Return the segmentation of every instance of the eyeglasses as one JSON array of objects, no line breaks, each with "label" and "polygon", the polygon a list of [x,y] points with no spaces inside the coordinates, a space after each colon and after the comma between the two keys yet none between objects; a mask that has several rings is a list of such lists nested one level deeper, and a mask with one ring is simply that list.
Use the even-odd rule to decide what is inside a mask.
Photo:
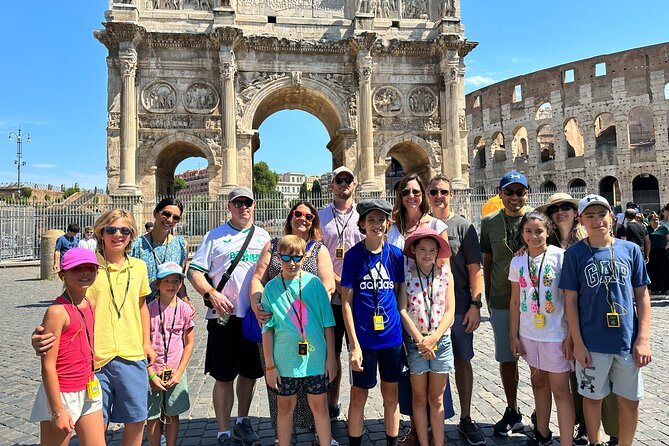
[{"label": "eyeglasses", "polygon": [[450,191],[446,189],[438,190],[440,189],[431,189],[429,193],[432,197],[439,195],[448,196],[450,193]]},{"label": "eyeglasses", "polygon": [[118,232],[120,231],[121,235],[126,236],[130,236],[133,232],[133,228],[129,227],[104,226],[104,232],[109,235],[114,235]]},{"label": "eyeglasses", "polygon": [[162,210],[160,213],[160,215],[169,220],[171,217],[174,222],[178,222],[181,220],[181,216],[174,214],[166,210]]},{"label": "eyeglasses", "polygon": [[503,191],[504,195],[509,196],[509,197],[515,194],[518,197],[523,197],[528,194],[526,193],[529,192],[525,189],[511,190],[513,189],[503,189]]},{"label": "eyeglasses", "polygon": [[87,231],[86,230],[85,234],[91,235],[95,233],[92,231]]},{"label": "eyeglasses", "polygon": [[254,201],[250,198],[245,200],[236,200],[232,201],[232,205],[236,208],[240,208],[243,206],[249,208],[253,205]]},{"label": "eyeglasses", "polygon": [[547,211],[548,215],[553,214],[559,211],[563,211],[576,210],[575,206],[569,203],[562,203],[558,205],[553,205],[548,208]]},{"label": "eyeglasses", "polygon": [[284,254],[280,255],[281,260],[288,263],[292,260],[295,264],[301,261],[304,257],[304,255],[282,255]]},{"label": "eyeglasses", "polygon": [[344,183],[347,185],[350,185],[354,180],[354,178],[349,176],[345,176],[347,177],[338,177],[334,179],[334,180],[337,185],[340,185]]},{"label": "eyeglasses", "polygon": [[314,220],[315,216],[314,214],[308,213],[303,212],[298,210],[293,210],[292,213],[293,217],[298,218],[304,217],[306,220],[310,222]]},{"label": "eyeglasses", "polygon": [[404,188],[400,193],[401,197],[406,197],[412,194],[417,197],[419,197],[422,195],[422,191],[420,189],[416,189]]}]

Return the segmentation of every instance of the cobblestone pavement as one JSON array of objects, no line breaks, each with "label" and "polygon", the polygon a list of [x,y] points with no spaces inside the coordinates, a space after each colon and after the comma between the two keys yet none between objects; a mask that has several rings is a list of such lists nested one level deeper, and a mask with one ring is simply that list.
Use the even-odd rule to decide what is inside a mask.
[{"label": "cobblestone pavement", "polygon": [[[0,319],[0,356],[3,360],[2,375],[0,382],[0,445],[30,445],[38,443],[38,425],[28,422],[34,398],[40,379],[40,365],[29,344],[30,333],[41,320],[45,309],[61,289],[60,282],[37,281],[39,270],[35,267],[0,269],[0,281],[2,288]],[[669,335],[669,297],[653,296],[651,343],[655,358],[645,370],[646,398],[641,405],[641,416],[635,445],[669,445],[669,388],[666,384],[666,371],[669,365],[665,352]],[[474,360],[475,381],[472,414],[472,418],[478,422],[490,445],[504,445],[521,443],[526,440],[529,429],[506,438],[492,437],[492,425],[500,418],[505,408],[504,397],[493,355],[492,333],[486,317],[475,337],[476,353]],[[211,399],[213,380],[203,375],[206,332],[201,316],[204,310],[200,307],[196,329],[196,346],[188,371],[192,409],[182,417],[179,445],[214,445],[217,431]],[[364,445],[385,445],[382,418],[382,404],[379,392],[375,389],[371,393],[366,409],[366,433]],[[256,388],[251,413],[254,426],[260,433],[263,445],[273,444],[274,436],[267,407],[264,383],[260,380]],[[528,368],[523,364],[520,368],[519,406],[523,414],[529,415],[532,411],[532,399]],[[467,445],[455,428],[457,416],[445,424],[448,444]],[[345,415],[333,424],[333,434],[342,445],[347,444]],[[312,445],[314,434],[303,431],[296,436],[297,445]],[[120,444],[120,431],[118,426],[111,426],[107,442],[112,445]],[[348,400],[348,388],[344,385],[342,399],[346,408]],[[557,432],[556,418],[553,413],[551,430]],[[453,385],[457,413],[457,394]],[[409,423],[403,416],[403,426]],[[196,299],[197,306],[202,304]]]}]

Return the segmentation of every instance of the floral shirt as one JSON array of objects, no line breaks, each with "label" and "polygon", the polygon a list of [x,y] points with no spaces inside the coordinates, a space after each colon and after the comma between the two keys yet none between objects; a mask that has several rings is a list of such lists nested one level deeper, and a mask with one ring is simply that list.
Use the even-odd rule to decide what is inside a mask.
[{"label": "floral shirt", "polygon": [[[447,296],[447,290],[449,285],[448,266],[444,265],[441,267],[435,266],[434,274],[426,277],[422,274],[419,274],[415,266],[411,267],[406,278],[407,306],[407,313],[414,324],[421,333],[430,333],[435,331],[439,324],[445,311]],[[450,334],[450,327],[444,334],[446,335]]]}]

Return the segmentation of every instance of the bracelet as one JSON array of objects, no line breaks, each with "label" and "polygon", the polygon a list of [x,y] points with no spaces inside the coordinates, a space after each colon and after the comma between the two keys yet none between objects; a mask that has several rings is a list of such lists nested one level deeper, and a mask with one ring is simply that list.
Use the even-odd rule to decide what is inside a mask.
[{"label": "bracelet", "polygon": [[149,376],[149,381],[150,381],[157,377],[157,375],[158,374],[154,373],[153,374]]},{"label": "bracelet", "polygon": [[55,420],[61,416],[61,412],[54,412],[56,413],[52,413],[52,420]]},{"label": "bracelet", "polygon": [[264,370],[266,370],[266,372],[268,372],[275,369],[276,368],[275,365],[271,365],[273,366],[268,367]]}]

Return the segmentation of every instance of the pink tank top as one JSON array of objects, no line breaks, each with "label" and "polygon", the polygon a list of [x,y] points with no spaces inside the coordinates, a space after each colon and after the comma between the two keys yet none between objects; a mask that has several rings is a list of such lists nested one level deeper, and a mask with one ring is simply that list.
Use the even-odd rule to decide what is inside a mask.
[{"label": "pink tank top", "polygon": [[78,308],[74,305],[64,296],[59,296],[55,301],[62,305],[69,315],[70,323],[61,333],[58,355],[56,363],[56,369],[59,379],[60,392],[74,392],[84,390],[89,380],[93,376],[92,365],[92,359],[94,316],[90,303],[84,308]]}]

